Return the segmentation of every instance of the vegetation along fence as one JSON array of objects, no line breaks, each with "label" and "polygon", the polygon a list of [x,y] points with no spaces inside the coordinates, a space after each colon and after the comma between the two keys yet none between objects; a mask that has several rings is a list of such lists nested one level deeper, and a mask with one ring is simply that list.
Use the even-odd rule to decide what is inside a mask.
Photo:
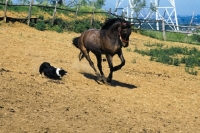
[{"label": "vegetation along fence", "polygon": [[[47,10],[51,10],[52,14],[51,23],[53,25],[55,21],[56,12],[59,10],[60,11],[69,12],[74,14],[74,19],[76,19],[79,13],[80,14],[87,14],[91,15],[90,20],[90,25],[92,26],[94,22],[94,15],[97,14],[105,14],[103,15],[109,18],[112,17],[123,17],[123,15],[119,16],[112,13],[111,12],[111,8],[109,11],[97,10],[96,11],[95,7],[90,11],[79,11],[80,7],[80,3],[78,6],[77,4],[75,8],[61,7],[59,7],[57,2],[53,5],[55,6],[43,5],[33,4],[35,0],[31,0],[30,4],[16,4],[8,3],[8,0],[5,0],[5,2],[0,2],[1,10],[4,10],[4,13],[2,17],[0,15],[0,20],[2,20],[5,22],[11,21],[13,22],[18,21],[26,23],[30,26],[30,22],[35,23],[38,21],[38,17],[32,17],[32,8],[35,7],[42,8]],[[170,25],[165,23],[164,20],[147,20],[132,18],[124,18],[135,24],[135,26],[134,30],[140,30],[140,32],[151,37],[160,39],[164,40],[168,40],[172,37],[168,37],[168,33],[165,32],[173,32],[175,32],[170,30],[169,29],[168,27],[172,27],[175,25]],[[14,8],[21,7],[26,7],[28,14],[27,12],[27,17],[22,18],[18,18],[12,17],[7,16],[7,11],[10,7]],[[179,30],[180,29],[184,28],[189,30],[184,31],[180,30],[179,31],[175,31],[176,33],[183,33],[184,39],[183,38],[181,42],[187,42],[189,36],[192,34],[198,35],[198,32],[191,32],[190,28],[191,29],[198,29],[199,27],[189,25],[191,26],[179,26]],[[156,23],[159,23],[160,27],[159,26],[159,31],[154,30],[152,31],[148,31],[151,29],[156,29]],[[200,39],[199,35],[195,38],[200,43]],[[156,34],[153,32],[160,32],[159,37],[156,37],[157,33]],[[76,31],[75,29],[75,32],[82,32],[78,30]],[[178,41],[180,41],[176,39],[181,37],[177,37],[175,40]],[[170,40],[170,41],[174,41],[174,40]],[[94,27],[97,28],[99,27]]]},{"label": "vegetation along fence", "polygon": [[[24,21],[26,20],[28,25],[30,24],[30,20],[33,19],[38,19],[36,18],[31,18],[31,14],[32,8],[33,6],[43,8],[47,8],[53,10],[52,19],[52,24],[54,21],[56,12],[58,11],[56,10],[61,10],[73,13],[75,13],[76,18],[77,16],[79,11],[80,5],[77,6],[76,10],[69,9],[61,7],[57,7],[57,0],[55,6],[39,5],[37,5],[33,4],[34,0],[31,0],[30,5],[20,4],[8,4],[8,0],[6,0],[5,3],[0,3],[0,5],[4,5],[4,13],[3,17],[0,18],[0,20],[4,20],[4,22],[13,21]],[[7,7],[21,7],[19,6],[28,7],[29,7],[28,16],[27,18],[16,18],[8,17],[6,13],[7,13]],[[110,15],[112,14],[111,12],[99,11],[95,11],[95,7],[92,12],[83,11],[80,13],[92,14],[92,18],[90,19],[93,19],[94,15],[94,14],[98,13],[102,14],[106,14]]]}]

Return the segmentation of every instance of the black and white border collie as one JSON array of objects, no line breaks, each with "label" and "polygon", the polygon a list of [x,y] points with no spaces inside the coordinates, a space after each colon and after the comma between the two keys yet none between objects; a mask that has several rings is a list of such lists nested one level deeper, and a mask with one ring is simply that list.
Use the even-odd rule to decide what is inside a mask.
[{"label": "black and white border collie", "polygon": [[60,68],[56,68],[50,65],[50,63],[46,62],[44,62],[40,65],[39,72],[42,76],[42,74],[43,72],[45,76],[51,79],[57,79],[55,80],[62,79],[60,78],[67,74],[67,71],[64,70]]}]

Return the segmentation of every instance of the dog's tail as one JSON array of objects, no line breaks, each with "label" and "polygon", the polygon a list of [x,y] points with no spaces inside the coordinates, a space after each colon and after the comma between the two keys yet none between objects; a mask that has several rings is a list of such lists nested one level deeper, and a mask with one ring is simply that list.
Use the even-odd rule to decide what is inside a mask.
[{"label": "dog's tail", "polygon": [[79,48],[78,45],[78,41],[80,37],[76,37],[72,39],[74,40],[72,41],[75,47],[76,46],[78,48]]}]

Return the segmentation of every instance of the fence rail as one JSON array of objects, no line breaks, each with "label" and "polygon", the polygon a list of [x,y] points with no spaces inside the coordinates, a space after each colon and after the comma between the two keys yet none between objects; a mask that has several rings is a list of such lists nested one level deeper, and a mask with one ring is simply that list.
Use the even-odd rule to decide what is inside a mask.
[{"label": "fence rail", "polygon": [[[37,18],[32,18],[31,15],[31,11],[33,6],[47,8],[49,8],[53,10],[52,19],[52,24],[54,21],[56,12],[58,11],[56,10],[62,10],[70,12],[75,13],[76,17],[77,17],[79,11],[80,5],[78,6],[77,7],[75,10],[63,8],[61,7],[57,7],[57,4],[54,5],[56,6],[47,6],[35,4],[31,4],[33,3],[33,0],[31,0],[31,1],[30,5],[20,4],[8,4],[8,0],[6,0],[5,3],[0,3],[0,5],[4,5],[4,15],[2,18],[0,15],[0,20],[2,21],[3,19],[6,23],[7,21],[11,21],[15,22],[18,21],[26,23],[26,21],[28,25],[29,25],[31,21],[36,22],[37,20]],[[163,33],[163,39],[166,40],[166,31],[174,32],[178,32],[186,34],[196,34],[198,33],[193,33],[189,30],[193,28],[197,29],[200,27],[198,26],[178,26],[174,25],[165,23],[164,20],[148,20],[132,18],[129,18],[123,17],[127,20],[132,20],[130,21],[136,25],[138,25],[139,29],[141,28],[143,24],[147,24],[154,23],[154,26],[156,23],[160,23],[161,27],[162,28],[160,28]],[[28,16],[27,18],[16,18],[10,17],[6,15],[7,9],[7,7],[11,7],[14,6],[25,6],[29,7]],[[123,16],[119,16],[113,13],[111,13],[111,7],[110,10],[106,12],[107,11],[95,11],[95,7],[94,10],[90,12],[81,11],[81,13],[92,14],[91,19],[91,23],[94,18],[94,14],[100,13],[101,14],[106,14],[110,17],[111,16],[117,17],[121,17]],[[173,27],[185,28],[189,29],[185,31],[174,31],[168,30],[167,31],[166,26]]]}]

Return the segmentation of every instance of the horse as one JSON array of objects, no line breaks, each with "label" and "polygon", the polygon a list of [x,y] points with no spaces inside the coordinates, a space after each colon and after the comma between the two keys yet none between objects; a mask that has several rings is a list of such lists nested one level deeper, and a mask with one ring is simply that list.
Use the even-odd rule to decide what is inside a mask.
[{"label": "horse", "polygon": [[[131,34],[131,28],[132,24],[124,19],[120,18],[111,18],[106,20],[101,28],[102,29],[90,29],[83,32],[82,32],[80,36],[78,37],[73,38],[72,43],[75,46],[79,49],[80,49],[79,57],[79,61],[80,61],[85,57],[94,71],[97,76],[98,80],[108,84],[112,81],[113,73],[113,72],[118,70],[122,68],[125,64],[125,60],[122,51],[122,47],[128,47],[129,43],[129,37]],[[106,57],[110,69],[110,73],[106,79],[102,70],[102,55],[103,53]],[[100,74],[98,72],[94,66],[94,64],[91,59],[89,55],[90,50],[96,57],[97,61],[97,66],[99,70]],[[114,55],[115,55],[117,54],[121,61],[121,64],[114,66],[112,60]]]}]

